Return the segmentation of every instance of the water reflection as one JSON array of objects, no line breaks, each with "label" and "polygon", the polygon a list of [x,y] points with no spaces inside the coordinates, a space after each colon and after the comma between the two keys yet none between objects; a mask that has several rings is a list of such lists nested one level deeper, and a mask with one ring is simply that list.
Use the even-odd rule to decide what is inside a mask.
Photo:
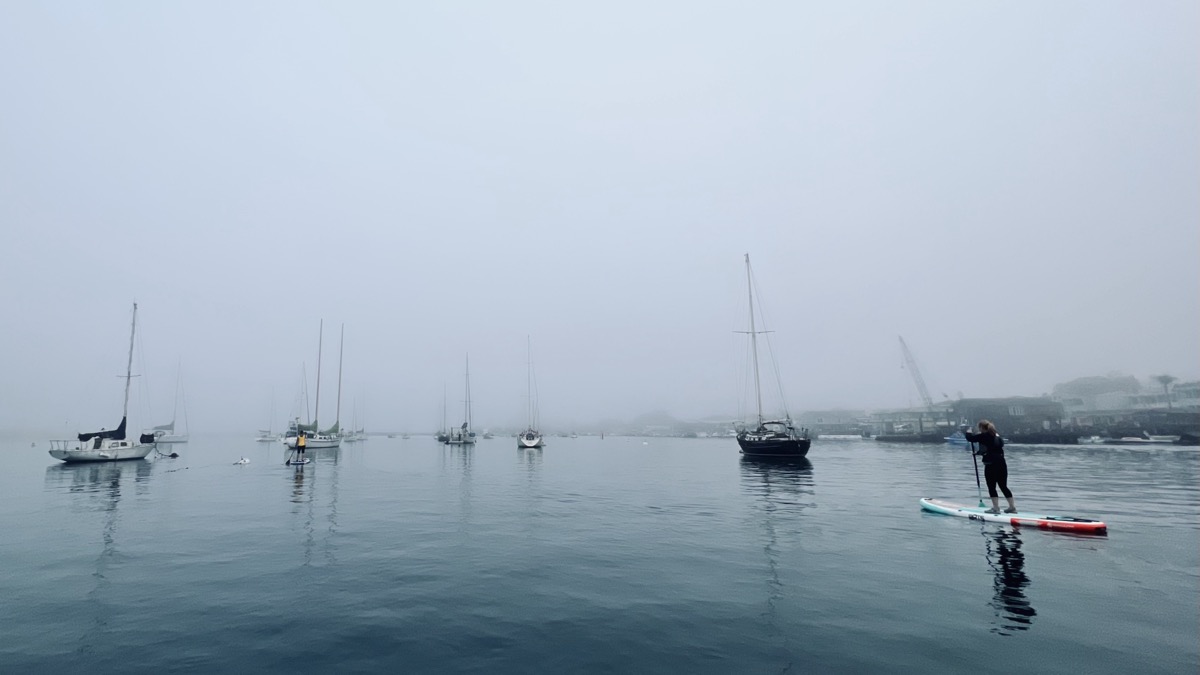
[{"label": "water reflection", "polygon": [[[320,453],[313,457],[313,452],[308,452],[311,461],[307,464],[293,464],[285,474],[289,490],[289,501],[293,504],[292,513],[299,518],[298,523],[303,533],[302,567],[307,567],[313,564],[318,543],[322,544],[321,552],[327,564],[337,564],[337,550],[336,537],[338,529],[338,487],[340,470],[338,449],[318,449],[332,451]],[[326,526],[323,542],[317,542],[316,526],[322,520],[322,510]]]},{"label": "water reflection", "polygon": [[295,504],[301,504],[307,501],[305,487],[305,465],[301,464],[294,465],[293,475],[289,478],[292,487],[291,494],[291,502]]},{"label": "water reflection", "polygon": [[807,499],[813,494],[813,464],[806,458],[771,459],[759,458],[749,458],[743,456],[741,460],[742,486],[745,493],[761,498],[758,506],[770,514],[779,511],[799,511],[813,504]]},{"label": "water reflection", "polygon": [[517,450],[519,463],[525,466],[531,477],[542,464],[543,458],[543,450],[540,448],[518,448]]},{"label": "water reflection", "polygon": [[987,561],[994,573],[993,583],[994,595],[990,605],[995,610],[997,622],[991,631],[1003,635],[1011,635],[1016,631],[1028,630],[1036,613],[1025,593],[1025,589],[1031,582],[1024,570],[1025,557],[1021,549],[1022,542],[1017,529],[1005,529],[990,531],[984,530]]},{"label": "water reflection", "polygon": [[460,522],[467,525],[472,519],[472,467],[474,455],[474,446],[467,445],[455,446],[445,446],[451,457],[461,467],[459,496],[460,502]]},{"label": "water reflection", "polygon": [[145,494],[148,489],[148,482],[154,466],[153,462],[143,460],[77,463],[51,465],[46,468],[45,484],[48,489],[66,489],[69,493],[94,494],[98,496],[95,505],[102,510],[113,510],[120,498],[122,481],[132,480],[135,494]]},{"label": "water reflection", "polygon": [[122,559],[117,540],[120,512],[118,508],[122,497],[132,483],[133,494],[144,494],[148,489],[148,483],[154,464],[143,460],[54,465],[47,468],[45,478],[46,486],[50,491],[63,488],[73,496],[73,506],[102,513],[101,533],[101,548],[95,560],[95,570],[92,575],[94,584],[85,597],[92,623],[81,639],[80,653],[91,653],[97,644],[105,640],[113,614],[110,601],[106,601],[111,585],[110,571],[119,568]]},{"label": "water reflection", "polygon": [[781,640],[786,652],[790,652],[789,637],[780,628],[777,616],[778,606],[785,594],[779,571],[781,537],[785,545],[795,543],[799,538],[800,514],[812,505],[813,487],[813,464],[806,458],[772,459],[743,457],[741,461],[741,486],[745,493],[755,499],[753,503],[760,518],[759,526],[762,536],[762,548],[767,562],[767,606],[762,615],[771,635]]}]

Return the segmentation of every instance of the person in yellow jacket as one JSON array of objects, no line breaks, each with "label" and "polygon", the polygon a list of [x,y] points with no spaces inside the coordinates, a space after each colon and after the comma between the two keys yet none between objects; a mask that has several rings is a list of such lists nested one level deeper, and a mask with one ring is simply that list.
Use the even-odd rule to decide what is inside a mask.
[{"label": "person in yellow jacket", "polygon": [[298,453],[298,459],[302,461],[305,459],[306,443],[306,435],[304,432],[300,432],[298,436],[296,448]]}]

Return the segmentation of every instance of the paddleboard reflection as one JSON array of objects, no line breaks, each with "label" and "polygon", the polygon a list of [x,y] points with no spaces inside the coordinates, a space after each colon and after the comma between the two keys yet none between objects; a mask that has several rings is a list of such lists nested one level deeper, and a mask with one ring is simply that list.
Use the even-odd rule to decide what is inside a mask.
[{"label": "paddleboard reflection", "polygon": [[1037,614],[1026,595],[1025,589],[1031,582],[1024,569],[1025,560],[1020,533],[1015,529],[1003,528],[999,530],[984,530],[987,563],[994,573],[993,579],[994,595],[990,605],[996,612],[996,620],[992,632],[1004,635],[1012,635],[1016,632],[1030,629],[1033,619]]}]

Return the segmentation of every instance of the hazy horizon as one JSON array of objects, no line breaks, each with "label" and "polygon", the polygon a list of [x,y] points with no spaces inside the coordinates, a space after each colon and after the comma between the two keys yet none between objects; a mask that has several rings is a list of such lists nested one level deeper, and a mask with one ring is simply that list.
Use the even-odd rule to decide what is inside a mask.
[{"label": "hazy horizon", "polygon": [[475,427],[510,427],[525,422],[526,340],[531,339],[542,425],[550,430],[660,410],[685,419],[746,409],[746,253],[750,254],[790,410],[919,406],[896,336],[909,343],[933,398],[1038,395],[1074,378],[1112,373],[1200,380],[1200,5],[1188,2],[967,5],[952,3],[612,3],[591,7],[528,3],[396,6],[386,3],[96,4],[0,5],[0,215],[9,254],[0,270],[1,430],[93,430],[119,422],[131,303],[140,304],[130,430],[169,422],[179,367],[191,432],[277,428],[298,409],[302,372],[314,398],[319,324],[324,319],[320,423],[334,421],[339,329],[346,326],[340,422],[379,430],[432,430],[441,424],[444,389],[450,423],[461,422],[465,357],[469,354]]}]

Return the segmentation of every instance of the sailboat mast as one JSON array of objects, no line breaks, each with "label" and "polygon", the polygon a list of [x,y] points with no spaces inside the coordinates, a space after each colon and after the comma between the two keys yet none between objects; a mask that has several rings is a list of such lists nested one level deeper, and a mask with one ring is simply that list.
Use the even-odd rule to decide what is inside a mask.
[{"label": "sailboat mast", "polygon": [[313,424],[318,427],[317,431],[319,431],[319,414],[320,388],[321,358],[323,343],[323,319],[321,319],[319,330],[319,342],[316,387],[316,398]]},{"label": "sailboat mast", "polygon": [[533,412],[532,389],[532,373],[531,350],[531,339],[527,335],[527,417],[530,429],[533,429]]},{"label": "sailboat mast", "polygon": [[341,325],[341,334],[339,344],[339,366],[337,403],[335,417],[335,426],[340,433],[340,401],[342,378],[342,371],[344,339],[344,324]]},{"label": "sailboat mast", "polygon": [[177,367],[177,388],[175,394],[175,398],[171,424],[172,424],[172,434],[174,431],[174,424],[177,416],[179,401],[180,391],[181,359]]},{"label": "sailboat mast", "polygon": [[134,341],[136,326],[137,304],[136,301],[133,305],[133,311],[131,325],[131,333],[127,364],[126,383],[124,397],[123,418],[127,417],[129,392],[130,390],[132,361],[134,346]]},{"label": "sailboat mast", "polygon": [[465,416],[468,427],[468,431],[473,428],[471,417],[470,392],[469,371],[469,354],[466,358],[465,381],[465,391],[466,395],[465,404]]},{"label": "sailboat mast", "polygon": [[754,318],[754,302],[752,288],[752,282],[749,256],[747,252],[745,257],[748,285],[748,292],[750,311],[750,333],[752,349],[758,423],[761,427],[763,421],[760,380],[755,323]]}]

